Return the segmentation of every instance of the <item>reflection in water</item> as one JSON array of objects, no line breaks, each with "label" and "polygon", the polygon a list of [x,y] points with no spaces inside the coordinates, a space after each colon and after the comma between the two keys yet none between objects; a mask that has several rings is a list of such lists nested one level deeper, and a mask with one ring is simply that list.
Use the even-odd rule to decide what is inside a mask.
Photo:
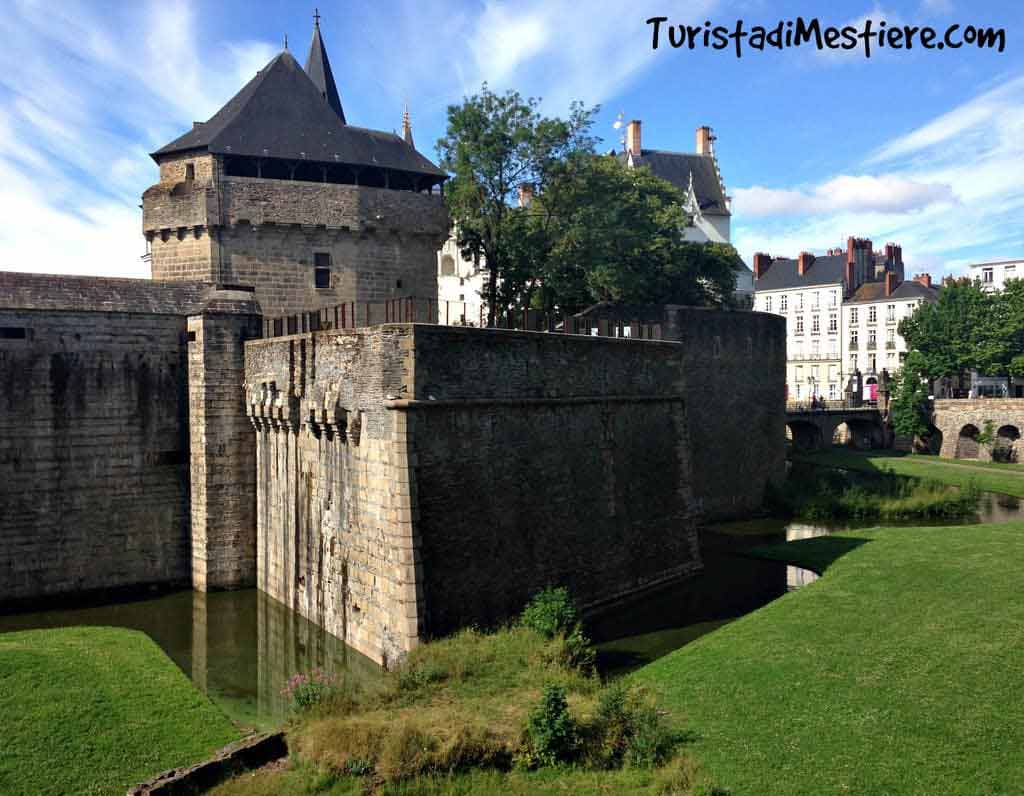
[{"label": "reflection in water", "polygon": [[186,591],[147,600],[87,608],[0,617],[0,632],[77,625],[112,625],[140,630],[150,636],[194,683],[240,725],[264,729],[279,725],[289,710],[280,692],[290,674],[318,667],[341,676],[367,682],[380,676],[379,666],[266,595],[255,590],[208,593]]},{"label": "reflection in water", "polygon": [[[753,547],[812,538],[837,533],[857,527],[877,526],[877,523],[845,524],[812,523],[767,517],[711,527],[701,532],[701,544],[706,568],[700,575],[606,610],[588,622],[588,629],[598,645],[600,666],[606,671],[616,672],[635,668],[693,641],[733,619],[758,608],[784,594],[816,581],[819,576],[810,570],[750,557],[749,552]],[[1021,501],[1014,497],[993,493],[982,493],[977,517],[964,520],[921,520],[905,523],[886,521],[886,525],[946,525],[1003,522],[1022,518]]]}]

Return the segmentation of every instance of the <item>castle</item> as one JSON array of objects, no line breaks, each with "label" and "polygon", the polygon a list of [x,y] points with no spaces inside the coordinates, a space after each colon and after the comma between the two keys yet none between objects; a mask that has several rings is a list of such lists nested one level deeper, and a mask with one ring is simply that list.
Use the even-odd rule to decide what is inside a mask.
[{"label": "castle", "polygon": [[[12,609],[99,592],[192,586],[197,591],[257,586],[384,665],[401,657],[427,635],[502,620],[545,584],[567,583],[586,606],[594,606],[700,569],[697,523],[704,517],[740,515],[759,506],[766,483],[783,470],[785,325],[773,315],[676,308],[665,340],[645,340],[449,327],[393,317],[378,325],[337,322],[339,308],[436,293],[436,253],[450,229],[440,188],[446,176],[415,150],[407,124],[402,136],[349,126],[317,23],[304,70],[287,51],[279,54],[214,116],[154,153],[161,177],[142,197],[153,280],[0,273],[0,608]],[[295,329],[268,318],[314,311],[326,322]]]}]

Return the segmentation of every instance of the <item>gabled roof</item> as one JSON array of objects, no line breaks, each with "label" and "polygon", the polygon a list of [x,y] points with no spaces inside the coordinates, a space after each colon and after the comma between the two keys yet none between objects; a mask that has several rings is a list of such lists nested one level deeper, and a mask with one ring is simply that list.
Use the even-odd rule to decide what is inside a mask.
[{"label": "gabled roof", "polygon": [[756,291],[798,288],[820,285],[842,283],[845,273],[846,253],[839,255],[829,255],[817,257],[803,276],[798,273],[798,260],[783,258],[774,259],[768,269],[755,283]]},{"label": "gabled roof", "polygon": [[[725,216],[731,215],[712,156],[659,150],[642,149],[639,156],[633,155],[634,166],[648,166],[654,175],[671,183],[681,190],[685,195],[688,191],[691,179],[698,206],[702,214]],[[624,153],[618,156],[624,160],[629,156]]]},{"label": "gabled roof", "polygon": [[204,151],[214,154],[277,158],[380,167],[441,177],[447,176],[426,158],[394,134],[346,125],[324,99],[317,87],[290,53],[283,50],[206,123],[198,124],[190,131],[153,153],[153,158],[159,162],[162,156],[185,151]]},{"label": "gabled roof", "polygon": [[313,36],[305,67],[306,72],[328,105],[337,115],[344,124],[346,121],[338,92],[334,80],[328,57],[321,36],[319,24],[319,16],[317,13],[315,20]]}]

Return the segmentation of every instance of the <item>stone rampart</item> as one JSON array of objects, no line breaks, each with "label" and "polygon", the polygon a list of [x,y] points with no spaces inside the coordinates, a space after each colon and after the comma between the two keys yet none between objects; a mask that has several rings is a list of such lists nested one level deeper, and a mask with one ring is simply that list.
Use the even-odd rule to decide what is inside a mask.
[{"label": "stone rampart", "polygon": [[261,588],[381,663],[401,657],[422,638],[472,623],[491,624],[518,611],[531,594],[549,584],[568,583],[584,604],[595,604],[699,569],[692,456],[688,435],[686,378],[681,344],[416,325],[390,325],[344,333],[324,332],[250,342],[246,347],[246,398],[257,430],[258,577]]}]

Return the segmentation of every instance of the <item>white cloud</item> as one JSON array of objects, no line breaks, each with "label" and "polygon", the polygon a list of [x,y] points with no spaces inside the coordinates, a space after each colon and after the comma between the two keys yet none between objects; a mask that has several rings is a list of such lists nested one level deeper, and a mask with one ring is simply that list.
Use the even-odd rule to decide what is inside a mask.
[{"label": "white cloud", "polygon": [[859,176],[841,175],[809,190],[772,189],[759,186],[735,190],[735,210],[738,214],[751,217],[812,215],[845,211],[878,212],[913,212],[935,203],[955,201],[949,184],[919,182],[894,176]]},{"label": "white cloud", "polygon": [[[1024,183],[1021,179],[1021,165],[1024,161],[1024,75],[1010,75],[999,85],[919,127],[880,145],[861,166],[879,178],[844,178],[834,193],[827,189],[835,180],[807,190],[796,187],[763,188],[759,186],[736,190],[734,239],[744,256],[762,250],[782,255],[843,245],[846,237],[852,235],[900,243],[911,269],[930,268],[946,273],[955,272],[969,261],[1018,257],[1024,252]],[[888,180],[889,206],[871,201],[876,188],[881,189]]]},{"label": "white cloud", "polygon": [[954,10],[954,5],[952,0],[922,0],[920,7],[920,11],[923,15],[936,16],[948,16],[952,14]]},{"label": "white cloud", "polygon": [[206,42],[198,32],[205,30],[187,0],[154,0],[139,6],[109,6],[101,11],[73,1],[44,7],[35,0],[15,0],[0,18],[0,123],[0,209],[6,222],[0,228],[0,269],[147,277],[149,268],[139,259],[144,247],[138,206],[142,191],[156,179],[156,166],[146,154],[187,129],[193,119],[206,119],[272,56],[273,48],[264,42]]}]

